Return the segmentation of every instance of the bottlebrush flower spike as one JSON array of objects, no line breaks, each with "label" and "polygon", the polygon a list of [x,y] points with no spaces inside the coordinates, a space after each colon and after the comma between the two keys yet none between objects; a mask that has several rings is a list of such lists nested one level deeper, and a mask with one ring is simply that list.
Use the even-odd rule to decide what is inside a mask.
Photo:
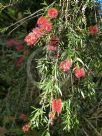
[{"label": "bottlebrush flower spike", "polygon": [[84,68],[75,68],[75,76],[78,78],[85,77],[85,72]]},{"label": "bottlebrush flower spike", "polygon": [[56,108],[57,106],[56,103],[57,105],[56,99],[53,99],[52,102],[52,112],[56,112]]},{"label": "bottlebrush flower spike", "polygon": [[65,72],[67,72],[69,69],[70,71],[70,69],[72,65],[72,60],[67,59],[65,60],[60,63],[60,64],[59,68]]},{"label": "bottlebrush flower spike", "polygon": [[16,43],[18,43],[14,40],[16,39],[10,39],[8,40],[7,41],[7,46],[10,47],[15,46]]},{"label": "bottlebrush flower spike", "polygon": [[24,40],[27,44],[31,46],[32,45],[36,43],[37,42],[37,38],[33,32],[30,33],[26,36]]},{"label": "bottlebrush flower spike", "polygon": [[48,45],[48,50],[51,51],[56,51],[57,49],[57,47],[55,47],[52,45]]},{"label": "bottlebrush flower spike", "polygon": [[47,23],[45,23],[41,25],[41,28],[45,30],[47,32],[51,32],[53,27],[51,23],[49,22]]},{"label": "bottlebrush flower spike", "polygon": [[43,34],[43,29],[38,27],[34,28],[32,31],[35,35],[36,38],[40,38]]},{"label": "bottlebrush flower spike", "polygon": [[28,118],[27,115],[23,114],[22,113],[19,117],[20,120],[27,121]]},{"label": "bottlebrush flower spike", "polygon": [[16,43],[16,49],[17,51],[21,51],[25,48],[24,47],[23,45],[18,43],[17,45]]},{"label": "bottlebrush flower spike", "polygon": [[52,8],[48,9],[48,16],[52,18],[56,18],[58,15],[58,10],[55,8]]},{"label": "bottlebrush flower spike", "polygon": [[53,99],[52,102],[52,112],[57,112],[58,114],[61,113],[62,107],[62,101],[59,97],[59,99]]},{"label": "bottlebrush flower spike", "polygon": [[43,34],[43,29],[38,27],[37,27],[33,29],[32,32],[27,35],[24,40],[28,45],[32,45],[37,43],[37,41],[44,33]]},{"label": "bottlebrush flower spike", "polygon": [[24,57],[22,56],[18,58],[16,62],[16,67],[20,67],[23,62],[24,62]]},{"label": "bottlebrush flower spike", "polygon": [[62,109],[62,101],[59,97],[59,99],[57,99],[56,104],[56,111],[58,114],[61,113]]},{"label": "bottlebrush flower spike", "polygon": [[25,47],[14,39],[9,39],[7,42],[7,46],[10,47],[15,46],[17,51],[22,51],[24,48]]},{"label": "bottlebrush flower spike", "polygon": [[37,25],[40,26],[44,24],[47,24],[48,23],[48,19],[44,16],[41,16],[37,21]]},{"label": "bottlebrush flower spike", "polygon": [[25,124],[22,128],[23,132],[25,133],[29,131],[30,127],[30,125],[29,124]]},{"label": "bottlebrush flower spike", "polygon": [[90,26],[89,29],[89,33],[93,35],[97,34],[99,30],[98,29],[97,25],[93,26]]},{"label": "bottlebrush flower spike", "polygon": [[50,40],[51,43],[54,47],[59,41],[59,37],[57,36],[52,36]]}]

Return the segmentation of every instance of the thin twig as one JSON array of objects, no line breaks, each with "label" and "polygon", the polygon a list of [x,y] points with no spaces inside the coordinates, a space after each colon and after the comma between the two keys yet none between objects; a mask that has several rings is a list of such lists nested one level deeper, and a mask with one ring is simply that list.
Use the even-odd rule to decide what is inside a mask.
[{"label": "thin twig", "polygon": [[29,19],[29,18],[34,16],[36,14],[44,10],[42,9],[39,10],[26,17],[20,20],[13,24],[8,27],[9,28],[16,25],[21,22],[27,20],[25,19]]},{"label": "thin twig", "polygon": [[88,136],[89,136],[85,130],[83,129],[85,128],[82,129],[85,135]]},{"label": "thin twig", "polygon": [[[13,29],[7,34],[9,35],[18,28],[26,22],[28,20],[26,20],[24,21]],[[40,14],[35,16],[34,16],[29,19],[29,20],[36,17],[42,15]]]},{"label": "thin twig", "polygon": [[102,136],[92,124],[87,118],[83,117],[83,118],[89,125],[94,131],[97,135],[98,136]]},{"label": "thin twig", "polygon": [[7,5],[2,7],[4,8],[0,9],[1,11],[5,9],[6,8],[11,7],[21,1],[16,1],[18,2],[10,3]]},{"label": "thin twig", "polygon": [[[25,20],[30,18],[31,17],[32,17],[40,12],[44,11],[44,9],[39,9],[41,10],[38,10],[30,15],[18,21],[13,24],[11,24],[8,28],[12,27],[12,26],[16,25],[21,22]],[[54,2],[47,7],[47,8],[53,5],[55,2]],[[42,14],[43,14],[43,13],[42,12]]]}]

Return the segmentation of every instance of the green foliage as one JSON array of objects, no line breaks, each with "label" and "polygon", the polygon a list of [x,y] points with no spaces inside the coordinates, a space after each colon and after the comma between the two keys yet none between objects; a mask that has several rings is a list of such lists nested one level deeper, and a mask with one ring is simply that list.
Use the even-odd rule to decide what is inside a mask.
[{"label": "green foliage", "polygon": [[[0,134],[4,135],[6,134],[9,136],[15,135],[20,136],[32,136],[36,135],[49,136],[54,136],[56,135],[61,136],[65,135],[72,136],[96,136],[102,136],[102,109],[102,100],[101,102],[102,93],[102,36],[101,38],[102,33],[100,27],[98,34],[92,35],[89,32],[89,27],[95,25],[100,26],[101,20],[97,17],[96,19],[97,12],[97,8],[96,3],[92,0],[83,1],[79,2],[74,0],[68,1],[67,0],[63,1],[54,2],[49,6],[50,1],[48,2],[45,1],[41,4],[42,1],[17,0],[7,1],[0,0],[0,33],[2,34],[0,44],[1,45],[0,50],[1,59],[0,64],[0,113],[1,113],[0,120]],[[39,39],[36,45],[29,47],[22,41],[26,35],[36,25],[36,21],[39,16],[44,15],[46,16],[47,12],[50,7],[54,7],[58,9],[59,14],[56,19],[49,19],[53,25],[53,30],[49,33],[47,33]],[[54,120],[49,120],[49,115],[52,111],[52,100],[62,98],[62,111],[59,116],[56,112]],[[60,40],[58,44],[58,52],[50,52],[47,47],[50,39],[51,35],[58,35]],[[19,43],[21,43],[25,48],[21,51],[17,51],[14,46],[10,47],[7,45],[8,38],[14,38]],[[72,65],[71,69],[67,72],[63,72],[59,67],[60,63],[66,59],[72,59]],[[86,73],[84,78],[77,79],[74,72],[76,66],[83,67]],[[22,126],[29,123],[31,128],[28,133],[23,133]],[[24,62],[17,68],[16,62],[18,58],[24,56]],[[26,121],[22,120],[18,117],[23,113],[31,117]],[[90,13],[88,15],[86,11],[90,11]],[[56,57],[59,53],[60,57]],[[40,10],[38,9],[43,8]]]},{"label": "green foliage", "polygon": [[46,113],[42,110],[44,109],[39,108],[39,109],[33,107],[34,111],[32,113],[31,117],[31,121],[30,121],[32,125],[33,123],[33,128],[39,127],[37,128],[39,128],[45,124],[45,122],[46,124],[48,120],[44,114]]}]

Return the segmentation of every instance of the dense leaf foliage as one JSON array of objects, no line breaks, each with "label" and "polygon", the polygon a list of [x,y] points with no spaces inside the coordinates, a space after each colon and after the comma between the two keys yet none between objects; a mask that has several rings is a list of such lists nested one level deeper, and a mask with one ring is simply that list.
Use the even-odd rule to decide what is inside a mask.
[{"label": "dense leaf foliage", "polygon": [[26,135],[29,136],[33,135],[52,136],[61,136],[65,135],[72,136],[102,136],[102,104],[101,100],[102,94],[102,37],[100,1],[96,2],[92,0],[88,1],[66,0],[51,1],[47,2],[42,1],[16,0],[11,1],[1,1],[0,8],[0,18],[1,16],[0,27],[1,38],[0,45],[1,45],[0,50],[1,57],[0,66],[0,113],[1,113],[0,120],[0,134],[3,136],[7,135],[11,136],[15,135],[20,136]]}]

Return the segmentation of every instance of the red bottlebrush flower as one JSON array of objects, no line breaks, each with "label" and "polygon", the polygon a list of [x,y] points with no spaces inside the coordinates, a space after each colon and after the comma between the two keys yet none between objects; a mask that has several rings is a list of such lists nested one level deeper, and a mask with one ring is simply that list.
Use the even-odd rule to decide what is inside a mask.
[{"label": "red bottlebrush flower", "polygon": [[36,43],[37,42],[37,38],[35,34],[32,32],[30,33],[26,36],[24,40],[27,44],[31,46],[32,45]]},{"label": "red bottlebrush flower", "polygon": [[48,23],[42,24],[41,27],[43,29],[47,32],[51,32],[52,28],[52,25],[49,21]]},{"label": "red bottlebrush flower", "polygon": [[56,51],[57,49],[57,47],[55,47],[52,45],[48,45],[48,50],[51,51]]},{"label": "red bottlebrush flower", "polygon": [[23,132],[25,133],[29,131],[30,127],[30,125],[29,124],[25,124],[22,128]]},{"label": "red bottlebrush flower", "polygon": [[33,29],[32,32],[27,35],[24,40],[28,45],[31,45],[36,44],[36,43],[39,37],[40,38],[43,34],[43,30],[44,29],[40,28],[37,27]]},{"label": "red bottlebrush flower", "polygon": [[52,102],[52,112],[57,112],[58,114],[61,113],[62,107],[62,102],[60,98],[58,99],[53,99]]},{"label": "red bottlebrush flower", "polygon": [[27,115],[23,114],[22,113],[19,117],[20,120],[27,121],[28,118]]},{"label": "red bottlebrush flower", "polygon": [[50,112],[49,115],[48,115],[50,120],[53,120],[55,117],[55,112]]},{"label": "red bottlebrush flower", "polygon": [[21,65],[24,61],[24,57],[22,56],[18,58],[16,62],[16,67],[22,66]]},{"label": "red bottlebrush flower", "polygon": [[16,42],[14,39],[10,39],[8,40],[7,41],[7,46],[10,47],[14,46]]},{"label": "red bottlebrush flower", "polygon": [[24,49],[24,46],[18,42],[13,39],[11,39],[7,41],[7,45],[10,47],[15,46],[17,51],[20,51]]},{"label": "red bottlebrush flower", "polygon": [[32,30],[32,31],[35,35],[35,37],[39,38],[43,35],[43,31],[42,28],[39,28],[37,27]]},{"label": "red bottlebrush flower", "polygon": [[57,105],[56,99],[53,99],[52,102],[52,112],[56,112],[56,105],[57,107],[56,103]]},{"label": "red bottlebrush flower", "polygon": [[48,16],[52,18],[56,18],[58,15],[58,10],[55,8],[50,8],[48,11]]},{"label": "red bottlebrush flower", "polygon": [[67,60],[64,61],[60,63],[60,64],[59,68],[65,72],[69,70],[70,70],[70,69],[72,65],[72,61],[67,59]]},{"label": "red bottlebrush flower", "polygon": [[89,33],[93,35],[97,34],[98,32],[99,31],[97,26],[96,25],[94,26],[90,26],[89,29]]},{"label": "red bottlebrush flower", "polygon": [[85,70],[82,68],[75,68],[75,76],[78,78],[84,77],[85,75]]},{"label": "red bottlebrush flower", "polygon": [[37,23],[39,26],[47,32],[50,32],[52,29],[52,25],[45,16],[41,16],[38,20]]},{"label": "red bottlebrush flower", "polygon": [[59,39],[57,36],[52,36],[54,37],[51,37],[48,47],[48,50],[51,51],[56,51],[58,49],[55,45],[58,43]]},{"label": "red bottlebrush flower", "polygon": [[52,45],[56,45],[59,41],[59,37],[57,36],[52,36],[50,40]]},{"label": "red bottlebrush flower", "polygon": [[62,109],[62,100],[60,98],[56,100],[56,111],[58,114],[61,113]]},{"label": "red bottlebrush flower", "polygon": [[8,47],[16,46],[21,45],[21,44],[14,39],[11,39],[7,40],[7,43]]},{"label": "red bottlebrush flower", "polygon": [[18,51],[22,51],[24,48],[24,46],[18,43],[17,45],[16,43],[16,50]]},{"label": "red bottlebrush flower", "polygon": [[41,25],[49,23],[48,22],[48,20],[45,16],[41,16],[37,21],[37,25],[41,26]]}]

